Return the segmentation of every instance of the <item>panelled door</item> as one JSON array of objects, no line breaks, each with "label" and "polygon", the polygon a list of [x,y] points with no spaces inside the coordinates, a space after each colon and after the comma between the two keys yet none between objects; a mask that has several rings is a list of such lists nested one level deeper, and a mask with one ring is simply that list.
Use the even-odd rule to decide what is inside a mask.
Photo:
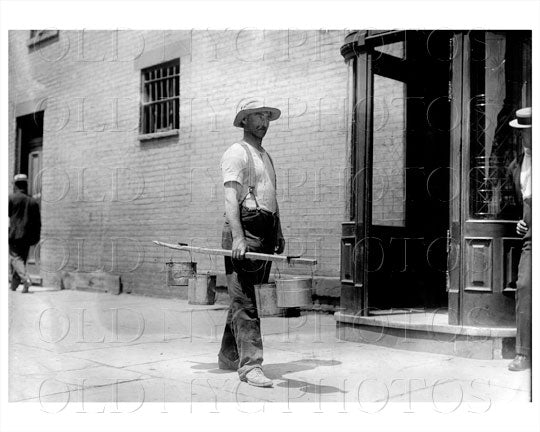
[{"label": "panelled door", "polygon": [[42,167],[42,152],[41,147],[39,150],[35,150],[29,153],[28,162],[28,191],[29,195],[34,197],[41,204],[41,187],[40,174]]},{"label": "panelled door", "polygon": [[507,124],[515,115],[516,109],[530,105],[531,78],[530,69],[530,32],[517,32],[475,31],[455,34],[454,39],[452,110],[452,125],[451,134],[452,152],[451,161],[452,175],[451,236],[449,262],[450,287],[449,292],[450,323],[477,326],[515,326],[514,297],[521,243],[515,232],[516,223],[520,216],[512,181],[508,174],[508,166],[520,151],[519,135]]}]

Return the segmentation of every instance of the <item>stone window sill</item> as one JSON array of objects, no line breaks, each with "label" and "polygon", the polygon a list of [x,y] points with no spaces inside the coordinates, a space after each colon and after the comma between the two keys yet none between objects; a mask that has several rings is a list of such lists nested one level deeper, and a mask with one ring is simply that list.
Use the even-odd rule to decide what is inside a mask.
[{"label": "stone window sill", "polygon": [[179,129],[174,129],[176,130],[172,130],[160,132],[146,134],[142,134],[138,135],[138,140],[141,141],[146,141],[163,138],[177,136],[179,135]]}]

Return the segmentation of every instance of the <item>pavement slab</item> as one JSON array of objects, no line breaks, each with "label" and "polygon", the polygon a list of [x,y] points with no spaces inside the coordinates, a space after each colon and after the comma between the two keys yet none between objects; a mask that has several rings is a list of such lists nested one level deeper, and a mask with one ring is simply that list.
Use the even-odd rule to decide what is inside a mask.
[{"label": "pavement slab", "polygon": [[[209,412],[219,412],[220,405],[233,404],[240,406],[246,403],[268,403],[268,400],[262,400],[238,391],[234,392],[224,388],[231,379],[225,378],[208,382],[202,379],[189,382],[150,378],[120,382],[109,385],[93,386],[89,384],[83,387],[73,388],[69,391],[47,395],[38,398],[30,399],[26,402],[37,402],[44,407],[49,404],[70,402],[72,404],[71,411],[84,412],[113,412],[126,413],[135,412],[148,403],[160,405],[160,412],[174,411],[179,410],[177,404],[186,404],[180,409],[186,413]],[[203,409],[198,405],[202,403],[208,406]],[[236,388],[246,384],[237,383]]]},{"label": "pavement slab", "polygon": [[479,380],[473,381],[457,379],[437,380],[418,379],[412,382],[401,382],[401,391],[394,391],[392,394],[370,400],[377,403],[390,402],[405,403],[410,405],[422,403],[430,403],[437,411],[449,413],[459,408],[461,404],[468,404],[470,412],[485,412],[490,409],[493,403],[530,402],[530,391],[524,388],[510,389],[497,386],[488,381]]},{"label": "pavement slab", "polygon": [[93,362],[65,355],[60,355],[45,349],[26,346],[19,344],[12,344],[10,348],[9,367],[10,374],[26,375],[51,373],[61,371],[80,369],[96,366]]},{"label": "pavement slab", "polygon": [[[138,344],[146,342],[156,342],[196,336],[213,338],[217,340],[221,337],[226,316],[226,308],[222,305],[208,307],[188,304],[184,302],[127,295],[117,296],[65,290],[36,292],[22,298],[16,294],[12,296],[10,319],[10,335],[17,335],[16,342],[43,348],[61,353],[101,348],[107,346]],[[14,309],[24,305],[25,315],[15,313]]]},{"label": "pavement slab", "polygon": [[40,398],[47,395],[54,395],[77,390],[78,387],[83,386],[93,387],[98,386],[109,386],[117,382],[125,382],[145,378],[142,374],[126,370],[122,370],[105,366],[95,366],[78,369],[67,370],[50,373],[37,373],[22,375],[15,373],[10,376],[10,401],[21,401],[27,399],[31,399]]},{"label": "pavement slab", "polygon": [[217,352],[220,346],[214,342],[198,338],[185,338],[159,342],[153,342],[114,346],[104,346],[98,349],[91,349],[82,351],[72,352],[71,355],[76,358],[97,361],[110,366],[119,368],[142,364],[151,364],[168,360],[191,358],[205,353],[213,357],[217,357]]}]

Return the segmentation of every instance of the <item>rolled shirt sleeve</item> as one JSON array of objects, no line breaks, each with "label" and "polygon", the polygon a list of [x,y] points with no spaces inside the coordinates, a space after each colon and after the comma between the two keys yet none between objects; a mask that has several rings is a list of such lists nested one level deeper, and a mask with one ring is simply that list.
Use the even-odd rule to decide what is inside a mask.
[{"label": "rolled shirt sleeve", "polygon": [[224,153],[221,160],[221,167],[223,180],[223,184],[232,181],[238,182],[239,184],[244,185],[244,180],[247,163],[247,156],[242,146],[238,144],[234,144],[228,149]]}]

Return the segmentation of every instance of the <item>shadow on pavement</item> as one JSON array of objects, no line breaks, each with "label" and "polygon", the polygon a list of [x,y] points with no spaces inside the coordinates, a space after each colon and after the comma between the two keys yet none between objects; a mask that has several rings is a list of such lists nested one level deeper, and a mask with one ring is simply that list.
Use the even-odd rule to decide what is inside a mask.
[{"label": "shadow on pavement", "polygon": [[306,381],[293,380],[289,379],[285,379],[285,381],[281,383],[276,384],[275,387],[287,388],[290,389],[292,388],[300,390],[304,394],[329,394],[338,393],[342,394],[347,393],[339,388],[333,386],[323,385],[324,379],[319,383],[310,383]]},{"label": "shadow on pavement", "polygon": [[342,363],[336,360],[326,360],[314,359],[308,358],[285,363],[276,363],[264,365],[263,368],[266,376],[273,380],[282,380],[282,382],[275,384],[276,387],[291,388],[299,389],[305,393],[321,394],[336,393],[343,393],[343,390],[333,386],[327,386],[323,385],[324,381],[323,375],[320,379],[313,383],[285,377],[284,375],[291,373],[295,373],[314,369],[320,366],[336,366]]},{"label": "shadow on pavement", "polygon": [[[337,387],[324,385],[325,378],[322,375],[320,379],[313,383],[296,379],[290,379],[285,376],[287,374],[300,372],[314,369],[320,366],[336,366],[342,363],[336,360],[324,360],[307,358],[284,363],[278,363],[264,364],[263,369],[266,376],[275,381],[283,381],[275,384],[275,387],[298,389],[304,393],[317,394],[344,393],[343,390]],[[204,370],[211,374],[219,374],[236,373],[233,371],[219,369],[216,361],[209,363],[197,363],[190,367],[196,370]]]},{"label": "shadow on pavement", "polygon": [[223,370],[218,368],[218,365],[217,361],[215,362],[208,363],[196,362],[192,362],[195,363],[191,368],[191,369],[198,370],[204,370],[212,374],[219,374],[236,373],[235,371],[229,370]]}]

